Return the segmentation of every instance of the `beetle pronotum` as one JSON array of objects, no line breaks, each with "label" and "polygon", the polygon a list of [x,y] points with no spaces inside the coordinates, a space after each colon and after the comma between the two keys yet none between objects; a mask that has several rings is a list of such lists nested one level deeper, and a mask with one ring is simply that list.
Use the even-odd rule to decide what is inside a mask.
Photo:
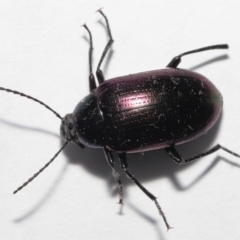
[{"label": "beetle pronotum", "polygon": [[215,123],[220,116],[223,102],[221,93],[217,89],[210,81],[200,74],[187,70],[177,68],[183,56],[194,53],[215,49],[228,49],[228,44],[222,44],[210,46],[186,52],[174,57],[165,69],[150,71],[119,77],[105,81],[104,75],[101,69],[101,65],[113,41],[108,19],[101,10],[97,10],[105,18],[109,39],[98,64],[96,74],[98,82],[98,88],[95,79],[92,68],[92,56],[93,46],[92,35],[86,24],[82,25],[88,32],[90,41],[89,56],[89,80],[90,94],[80,101],[73,112],[63,117],[43,102],[26,94],[13,90],[1,87],[0,90],[16,94],[30,99],[44,106],[61,119],[61,136],[63,143],[61,148],[47,164],[13,192],[18,192],[40,174],[43,170],[49,166],[69,142],[74,142],[82,148],[86,147],[102,148],[109,164],[118,183],[119,191],[119,203],[123,205],[123,191],[119,173],[115,169],[115,164],[112,152],[117,152],[122,167],[127,176],[154,202],[168,229],[171,228],[155,196],[146,189],[128,170],[127,153],[141,152],[157,149],[164,149],[177,164],[188,163],[221,149],[239,158],[239,155],[218,144],[209,150],[186,159],[182,158],[175,148],[175,146],[195,139],[207,132]]}]

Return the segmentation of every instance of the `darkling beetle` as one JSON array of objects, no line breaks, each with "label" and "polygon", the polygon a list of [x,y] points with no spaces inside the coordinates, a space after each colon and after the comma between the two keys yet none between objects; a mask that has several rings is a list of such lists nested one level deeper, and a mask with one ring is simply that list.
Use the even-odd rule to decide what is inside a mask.
[{"label": "darkling beetle", "polygon": [[150,71],[119,77],[105,81],[103,73],[100,68],[103,61],[113,41],[107,17],[101,9],[97,11],[105,18],[109,40],[103,52],[97,67],[96,75],[98,80],[98,88],[96,84],[92,69],[92,56],[93,48],[92,35],[86,24],[82,26],[87,30],[90,39],[89,58],[89,67],[90,71],[89,80],[90,94],[80,101],[73,112],[62,117],[42,101],[17,91],[0,87],[0,89],[9,92],[28,98],[43,105],[61,119],[61,137],[64,143],[61,148],[49,162],[14,192],[15,194],[35,178],[53,161],[69,142],[73,142],[82,147],[102,148],[106,158],[118,183],[120,197],[119,204],[123,204],[123,191],[119,173],[115,170],[113,152],[118,154],[121,166],[126,174],[155,204],[166,225],[167,229],[171,228],[155,196],[146,189],[128,170],[127,153],[143,152],[163,148],[176,163],[181,164],[193,161],[221,149],[239,158],[239,155],[218,144],[207,151],[184,160],[174,147],[197,138],[204,134],[215,124],[221,113],[223,102],[222,95],[214,85],[206,77],[191,71],[177,68],[183,56],[190,54],[213,49],[228,49],[228,44],[214,45],[186,52],[174,57],[165,69]]}]

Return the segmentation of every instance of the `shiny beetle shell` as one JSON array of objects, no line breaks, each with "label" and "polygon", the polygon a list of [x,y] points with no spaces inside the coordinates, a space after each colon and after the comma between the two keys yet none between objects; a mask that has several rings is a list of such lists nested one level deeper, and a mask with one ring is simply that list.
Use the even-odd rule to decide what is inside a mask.
[{"label": "shiny beetle shell", "polygon": [[214,85],[205,77],[197,73],[187,70],[181,69],[168,68],[157,70],[129,75],[116,78],[110,79],[100,84],[96,91],[90,94],[78,104],[73,113],[75,121],[79,141],[88,146],[95,147],[100,147],[105,146],[113,151],[120,152],[139,152],[168,147],[173,144],[178,145],[195,139],[207,132],[214,124],[217,120],[221,112],[223,103],[222,95]]}]

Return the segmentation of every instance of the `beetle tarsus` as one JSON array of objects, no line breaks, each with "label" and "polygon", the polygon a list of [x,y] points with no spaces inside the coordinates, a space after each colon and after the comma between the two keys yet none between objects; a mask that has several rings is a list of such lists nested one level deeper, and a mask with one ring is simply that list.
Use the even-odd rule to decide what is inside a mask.
[{"label": "beetle tarsus", "polygon": [[159,213],[162,217],[167,228],[167,231],[173,228],[173,227],[170,226],[163,211],[162,210],[156,198],[154,201],[156,206],[157,206]]},{"label": "beetle tarsus", "polygon": [[96,9],[96,13],[99,12],[101,12],[103,8],[102,6],[101,9],[100,7],[97,11]]}]

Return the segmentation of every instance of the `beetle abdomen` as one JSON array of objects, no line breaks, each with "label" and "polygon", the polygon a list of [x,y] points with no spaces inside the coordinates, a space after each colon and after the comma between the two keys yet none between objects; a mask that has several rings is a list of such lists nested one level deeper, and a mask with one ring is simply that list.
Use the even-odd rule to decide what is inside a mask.
[{"label": "beetle abdomen", "polygon": [[96,93],[100,108],[103,114],[105,125],[107,146],[114,151],[123,152],[135,152],[144,151],[166,147],[172,144],[180,144],[195,139],[210,129],[218,119],[222,108],[222,97],[220,93],[212,83],[203,76],[197,73],[186,70],[169,68],[120,77],[106,81],[99,86]]}]

